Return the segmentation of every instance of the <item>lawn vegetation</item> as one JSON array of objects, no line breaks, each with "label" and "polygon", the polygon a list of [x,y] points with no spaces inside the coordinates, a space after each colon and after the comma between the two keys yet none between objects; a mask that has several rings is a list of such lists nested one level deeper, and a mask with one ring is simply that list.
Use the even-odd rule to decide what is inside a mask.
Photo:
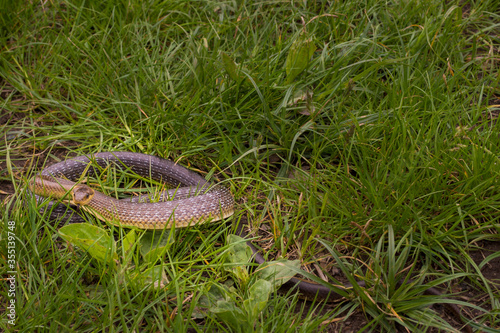
[{"label": "lawn vegetation", "polygon": [[[8,288],[0,289],[1,331],[149,332],[168,331],[313,332],[361,331],[458,332],[465,322],[484,332],[497,332],[500,325],[499,246],[500,106],[500,5],[496,0],[472,1],[318,1],[53,0],[47,1],[2,1],[0,11],[0,215],[0,270]],[[27,180],[46,166],[70,157],[104,151],[135,151],[168,158],[230,189],[238,202],[232,220],[164,233],[167,238],[151,256],[140,247],[150,234],[109,227],[91,218],[87,221],[103,232],[116,257],[101,260],[71,240],[35,208],[35,201],[23,198]],[[295,293],[279,293],[242,262],[246,251],[231,234],[243,215],[247,217],[256,243],[269,260],[297,260],[308,278],[339,283],[365,281],[368,286],[348,291],[344,301],[331,304],[305,302]],[[106,170],[113,173],[92,181],[109,194],[121,197],[124,176],[119,170]],[[450,302],[462,307],[463,321],[459,321],[434,303]],[[439,286],[448,297],[422,295],[430,286]],[[10,321],[8,306],[13,298],[16,305],[14,325]],[[15,275],[14,297],[7,282]],[[154,185],[140,184],[154,193]]]}]

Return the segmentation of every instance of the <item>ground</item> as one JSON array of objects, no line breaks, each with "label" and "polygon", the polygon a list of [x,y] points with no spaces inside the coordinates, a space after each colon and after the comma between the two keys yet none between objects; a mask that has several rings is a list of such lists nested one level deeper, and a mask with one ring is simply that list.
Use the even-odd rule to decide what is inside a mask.
[{"label": "ground", "polygon": [[[41,163],[46,162],[46,166],[55,163],[55,159],[45,156],[43,151],[32,155],[28,149],[12,150],[10,157],[14,171],[14,175],[23,173],[29,170],[38,170],[42,167]],[[337,320],[330,323],[325,323],[328,332],[357,332],[368,323],[363,313],[359,311],[345,321]],[[460,283],[452,285],[449,291],[458,294],[457,298],[470,303],[483,306],[483,300],[489,296],[485,292],[480,292],[465,280]],[[480,241],[470,245],[475,250],[471,250],[470,254],[477,266],[488,256],[500,252],[500,242],[490,241]],[[497,281],[500,285],[500,255],[487,263],[481,270],[484,277],[490,281]],[[15,188],[11,181],[0,181],[0,200],[8,202],[15,197]],[[436,310],[458,329],[462,326],[453,316],[448,313],[442,305],[435,305]],[[23,115],[10,114],[6,113],[0,119],[0,126],[5,125],[9,122],[15,121],[20,119]],[[71,156],[65,148],[62,146],[53,152],[58,159],[63,159]],[[469,308],[463,310],[467,317],[471,317],[471,315],[479,315],[478,311]],[[338,275],[338,270],[333,269],[332,274],[341,281],[347,282],[346,278]],[[7,169],[6,161],[0,161],[0,172]],[[261,247],[265,248],[267,244],[261,244]],[[307,305],[310,305],[310,302],[303,300]],[[328,305],[323,311],[327,311]],[[403,328],[400,332],[406,332]],[[22,185],[18,183],[17,186]]]}]

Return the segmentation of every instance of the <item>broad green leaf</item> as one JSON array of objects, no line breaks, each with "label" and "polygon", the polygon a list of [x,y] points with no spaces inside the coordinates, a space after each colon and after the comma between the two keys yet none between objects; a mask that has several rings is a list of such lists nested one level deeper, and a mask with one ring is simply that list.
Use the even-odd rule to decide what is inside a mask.
[{"label": "broad green leaf", "polygon": [[214,283],[214,284],[207,287],[204,292],[204,295],[200,297],[199,301],[200,305],[205,306],[209,308],[215,305],[217,301],[227,300],[226,295],[228,291],[224,286],[218,283]]},{"label": "broad green leaf", "polygon": [[228,295],[230,291],[223,285],[216,282],[212,284],[206,284],[203,288],[203,294],[199,298],[196,306],[192,314],[193,317],[198,318],[204,318],[207,312],[212,310],[216,305],[218,301],[229,301]]},{"label": "broad green leaf", "polygon": [[141,272],[132,277],[133,281],[140,283],[140,285],[144,287],[159,288],[164,288],[169,282],[167,277],[162,266],[154,266],[142,272]]},{"label": "broad green leaf", "polygon": [[226,280],[224,284],[222,284],[215,282],[209,285],[205,285],[203,295],[199,298],[198,303],[199,312],[203,313],[216,307],[218,301],[227,301],[229,302],[238,298],[236,289],[232,286],[233,280]]},{"label": "broad green leaf", "polygon": [[135,230],[130,230],[125,236],[123,239],[122,243],[123,249],[125,253],[130,251],[135,244],[137,236]]},{"label": "broad green leaf", "polygon": [[232,58],[229,57],[226,53],[222,52],[221,53],[222,63],[226,71],[231,78],[232,79],[238,83],[239,83],[245,78],[241,76],[239,74],[239,70],[238,65],[234,62]]},{"label": "broad green leaf", "polygon": [[246,240],[236,235],[230,234],[227,239],[227,243],[231,246],[228,249],[228,253],[227,262],[238,264],[247,264],[252,258],[253,254],[251,248],[246,244]]},{"label": "broad green leaf", "polygon": [[165,231],[158,231],[158,230],[146,232],[140,239],[140,252],[144,259],[148,262],[153,263],[163,257],[163,256],[173,243],[175,238],[175,233],[173,229]]},{"label": "broad green leaf", "polygon": [[284,259],[279,259],[279,260],[268,262],[262,264],[256,269],[256,273],[260,278],[270,282],[273,286],[273,290],[277,290],[281,285],[288,281],[294,276],[297,269],[300,269],[300,260],[295,260],[291,261]]},{"label": "broad green leaf", "polygon": [[218,301],[216,306],[210,310],[220,319],[230,326],[232,327],[233,331],[238,332],[253,332],[253,326],[248,322],[246,314],[242,310],[236,306],[234,302],[222,301]]},{"label": "broad green leaf", "polygon": [[294,90],[292,97],[287,104],[289,106],[294,106],[298,113],[305,115],[313,115],[315,112],[315,107],[313,101],[313,90],[308,88],[304,89],[298,89]]},{"label": "broad green leaf", "polygon": [[228,267],[228,271],[232,272],[240,281],[245,286],[249,278],[247,267],[248,264],[251,260],[253,254],[251,249],[246,243],[245,239],[235,235],[228,235],[227,241],[230,245],[227,251],[226,262],[230,263],[235,265]]},{"label": "broad green leaf", "polygon": [[218,301],[229,301],[237,298],[237,292],[233,285],[233,280],[227,280],[222,284],[215,282],[210,285],[206,285],[204,292],[204,296],[200,297],[199,303],[204,306],[209,307],[209,308],[215,306]]},{"label": "broad green leaf", "polygon": [[106,230],[87,223],[77,223],[73,224],[67,225],[59,229],[59,233],[61,237],[72,244],[85,250],[94,258],[102,262],[107,263],[113,262],[113,259],[118,261],[118,256],[115,251],[115,243]]},{"label": "broad green leaf", "polygon": [[262,279],[258,279],[249,289],[249,297],[243,303],[244,308],[251,318],[252,322],[256,320],[258,316],[262,311],[265,307],[268,301],[270,293],[272,292],[272,284],[267,281]]},{"label": "broad green leaf", "polygon": [[294,41],[290,48],[286,61],[286,70],[287,78],[286,82],[289,84],[302,72],[306,69],[310,62],[310,60],[314,53],[316,48],[315,44],[312,39],[304,34]]}]

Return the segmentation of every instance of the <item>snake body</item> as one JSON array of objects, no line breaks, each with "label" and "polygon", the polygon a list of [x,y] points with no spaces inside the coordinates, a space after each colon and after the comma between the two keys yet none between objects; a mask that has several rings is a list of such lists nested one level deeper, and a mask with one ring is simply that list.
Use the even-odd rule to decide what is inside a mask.
[{"label": "snake body", "polygon": [[[43,170],[29,183],[29,187],[36,195],[60,199],[71,193],[70,203],[89,211],[101,219],[116,225],[146,229],[178,228],[209,221],[216,221],[231,216],[234,211],[234,200],[229,190],[219,185],[210,184],[199,175],[171,161],[145,154],[126,152],[104,152],[88,156],[82,156],[57,163]],[[155,203],[147,202],[149,198],[142,196],[119,200],[109,197],[85,185],[75,183],[80,177],[98,174],[100,168],[106,168],[110,163],[146,178],[166,183],[176,189],[160,193],[160,202]],[[286,290],[296,289],[308,298],[327,301],[337,301],[344,298],[334,288],[349,289],[354,286],[348,283],[332,288],[293,277],[281,287]],[[60,203],[58,207],[50,207],[58,203],[51,202],[48,207],[52,212],[51,218],[74,222],[82,219],[80,215],[70,211],[68,216],[68,208]],[[254,261],[260,264],[264,263],[265,259],[251,242],[247,241],[254,254]],[[461,320],[460,309],[454,304],[446,303],[447,308],[454,314],[457,319]],[[437,288],[428,288],[424,293],[430,295],[442,295]],[[241,223],[235,232],[244,239],[247,235]],[[357,281],[359,287],[365,287],[364,281]],[[465,326],[467,332],[471,332],[471,327]],[[246,215],[241,221],[246,224]]]},{"label": "snake body", "polygon": [[[208,221],[217,221],[231,216],[234,211],[234,198],[228,189],[222,186],[213,185],[197,174],[173,162],[149,155],[127,152],[104,152],[89,157],[83,156],[55,164],[45,169],[29,183],[29,187],[35,194],[62,200],[69,192],[71,196],[70,203],[92,213],[102,220],[117,225],[125,227],[135,227],[143,229],[161,229],[174,227],[179,228]],[[98,167],[104,168],[113,162],[116,166],[128,169],[144,177],[166,183],[175,189],[160,193],[160,202],[143,202],[148,199],[141,195],[133,199],[125,199],[119,200],[105,195],[85,185],[74,183],[86,172],[85,176],[98,173]],[[173,201],[163,201],[167,198],[173,198]]]}]

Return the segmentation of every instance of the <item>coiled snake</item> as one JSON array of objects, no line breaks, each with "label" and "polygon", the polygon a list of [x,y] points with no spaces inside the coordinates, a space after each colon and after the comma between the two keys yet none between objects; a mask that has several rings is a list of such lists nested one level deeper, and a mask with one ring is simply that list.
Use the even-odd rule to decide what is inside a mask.
[{"label": "coiled snake", "polygon": [[[229,190],[222,186],[210,184],[201,176],[170,161],[153,156],[138,153],[124,152],[105,152],[94,154],[89,157],[81,156],[57,163],[41,171],[29,184],[30,189],[37,195],[61,199],[69,192],[71,196],[70,203],[91,212],[99,218],[110,223],[127,227],[136,227],[144,229],[157,229],[170,228],[174,222],[176,228],[202,223],[209,220],[216,221],[231,216],[234,211],[234,199]],[[145,202],[149,199],[141,195],[132,199],[117,200],[92,189],[88,185],[74,184],[80,177],[97,174],[99,168],[105,168],[111,163],[149,179],[166,183],[175,189],[160,193],[160,203]],[[332,288],[296,278],[292,278],[282,286],[283,290],[295,288],[307,297],[327,301],[336,301],[344,298]],[[48,208],[52,210],[51,218],[75,221],[82,218],[72,211],[68,212],[66,206],[51,202]],[[252,248],[255,262],[262,263],[266,261],[252,243],[246,242]],[[449,310],[461,321],[460,310],[456,305],[445,303]],[[425,293],[432,295],[442,295],[436,288],[428,288]],[[242,237],[247,236],[241,223],[235,232]],[[351,289],[352,285],[344,284],[341,289]],[[360,287],[366,286],[362,280],[357,283]],[[471,332],[470,326],[466,326],[467,331]],[[173,197],[173,201],[163,201]],[[50,205],[58,205],[55,209]],[[246,221],[246,217],[241,219]]]}]

